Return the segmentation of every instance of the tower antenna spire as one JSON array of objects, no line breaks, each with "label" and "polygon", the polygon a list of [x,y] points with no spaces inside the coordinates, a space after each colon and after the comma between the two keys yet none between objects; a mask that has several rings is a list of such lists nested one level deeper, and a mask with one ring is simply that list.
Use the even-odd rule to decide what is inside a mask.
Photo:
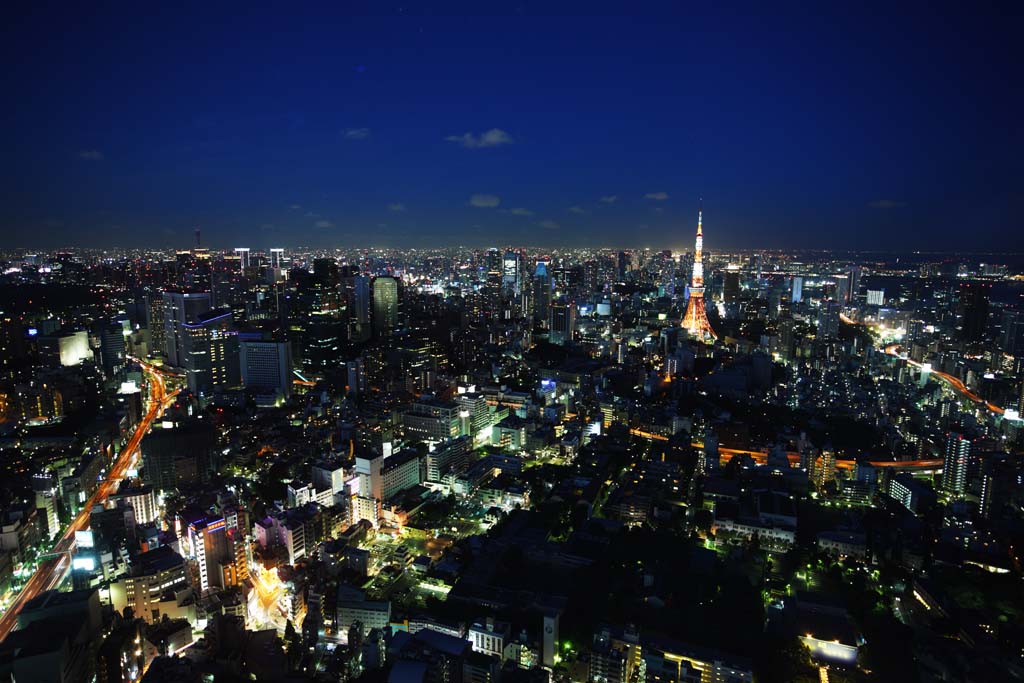
[{"label": "tower antenna spire", "polygon": [[690,289],[690,298],[681,325],[685,329],[693,336],[704,341],[712,341],[718,337],[707,319],[704,295],[703,262],[702,254],[703,250],[702,215],[703,199],[702,196],[699,201],[698,217],[692,277]]}]

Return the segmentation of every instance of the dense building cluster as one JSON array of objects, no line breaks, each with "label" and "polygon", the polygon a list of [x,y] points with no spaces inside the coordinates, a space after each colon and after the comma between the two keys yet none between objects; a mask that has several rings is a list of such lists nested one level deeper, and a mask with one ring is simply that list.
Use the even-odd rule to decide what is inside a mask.
[{"label": "dense building cluster", "polygon": [[284,250],[80,251],[0,254],[0,679],[45,681],[358,681],[401,683],[729,683],[760,681],[1009,680],[1024,669],[1021,551],[1024,546],[1024,298],[1020,264],[915,255],[703,252],[700,236],[695,252],[591,249]]}]

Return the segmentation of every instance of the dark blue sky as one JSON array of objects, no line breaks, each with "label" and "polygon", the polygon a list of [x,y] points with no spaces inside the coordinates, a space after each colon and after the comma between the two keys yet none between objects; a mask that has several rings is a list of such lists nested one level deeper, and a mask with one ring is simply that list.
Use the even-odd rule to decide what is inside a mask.
[{"label": "dark blue sky", "polygon": [[[295,1],[272,9],[144,3],[90,7],[87,3],[37,4],[5,20],[1,246],[116,245],[187,246],[198,223],[209,246],[524,244],[682,247],[691,243],[697,200],[703,194],[709,247],[815,247],[963,250],[966,235],[981,249],[1024,249],[1024,121],[1020,8],[966,4],[957,9],[834,6],[824,15],[807,14],[812,5],[753,4],[722,9],[716,3],[456,4],[407,7],[342,2],[321,11]],[[461,16],[481,6],[497,9],[493,15]]]}]

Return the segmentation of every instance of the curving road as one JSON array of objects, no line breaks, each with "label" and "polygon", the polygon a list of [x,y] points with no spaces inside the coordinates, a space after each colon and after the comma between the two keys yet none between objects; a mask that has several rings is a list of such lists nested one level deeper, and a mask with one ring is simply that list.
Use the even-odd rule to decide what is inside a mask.
[{"label": "curving road", "polygon": [[[931,368],[930,373],[945,382],[958,393],[975,403],[983,406],[992,412],[999,415],[1004,414],[1004,409],[989,402],[970,390],[961,380],[954,376]],[[900,348],[898,344],[891,344],[884,348],[884,352],[891,356],[903,359],[909,364],[915,367],[922,368],[923,364],[908,358],[900,354]]]},{"label": "curving road", "polygon": [[0,640],[4,639],[15,627],[17,615],[26,603],[41,593],[58,587],[69,571],[69,558],[74,546],[75,531],[88,530],[91,510],[95,505],[104,503],[133,463],[141,441],[154,422],[177,392],[167,393],[162,370],[147,363],[135,359],[149,378],[150,390],[149,408],[134,432],[120,452],[111,467],[107,477],[84,504],[81,510],[52,548],[53,557],[41,561],[35,572],[9,607],[0,618]]}]

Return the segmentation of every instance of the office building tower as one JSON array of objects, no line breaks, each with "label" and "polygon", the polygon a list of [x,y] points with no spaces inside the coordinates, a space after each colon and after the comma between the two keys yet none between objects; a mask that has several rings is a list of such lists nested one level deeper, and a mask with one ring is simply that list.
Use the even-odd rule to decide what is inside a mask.
[{"label": "office building tower", "polygon": [[119,321],[112,321],[101,324],[99,329],[101,366],[105,377],[111,378],[125,365],[126,359],[125,328],[123,323]]},{"label": "office building tower", "polygon": [[196,396],[209,396],[216,387],[238,386],[239,380],[239,348],[238,335],[234,328],[232,311],[225,309],[216,309],[199,314],[195,322],[187,322],[182,325],[182,336],[184,351],[184,363],[189,389]]},{"label": "office building tower", "polygon": [[57,482],[51,474],[37,474],[32,477],[32,486],[35,496],[35,504],[41,522],[42,532],[46,540],[52,540],[60,531],[60,524],[58,516],[58,497]]},{"label": "office building tower", "polygon": [[967,475],[971,450],[971,442],[961,434],[953,432],[947,434],[943,464],[942,485],[943,489],[950,493],[957,494],[963,494],[967,488]]},{"label": "office building tower", "polygon": [[350,396],[357,399],[365,393],[369,386],[364,359],[360,357],[346,363],[347,379],[347,391]]},{"label": "office building tower", "polygon": [[164,326],[164,351],[168,364],[177,367],[184,367],[185,355],[183,327],[186,323],[195,322],[201,314],[211,310],[211,297],[209,292],[164,291],[162,294]]},{"label": "office building tower", "polygon": [[981,342],[985,337],[988,327],[990,283],[975,281],[960,282],[959,289],[959,312],[961,320],[960,337],[965,342]]},{"label": "office building tower", "polygon": [[723,298],[726,305],[734,305],[739,302],[740,286],[740,275],[739,266],[735,264],[729,264],[726,268],[723,275],[724,279],[723,286]]},{"label": "office building tower", "polygon": [[835,299],[842,304],[850,302],[851,284],[850,279],[848,274],[838,274],[833,277],[835,285]]},{"label": "office building tower", "polygon": [[851,266],[846,273],[848,280],[848,294],[846,300],[847,303],[853,302],[859,296],[861,280],[863,270],[861,266]]},{"label": "office building tower", "polygon": [[384,459],[380,452],[372,452],[361,455],[357,455],[355,459],[355,471],[358,481],[360,496],[374,499],[378,501],[383,500],[383,480],[382,471]]},{"label": "office building tower", "polygon": [[146,317],[147,338],[150,355],[164,354],[166,349],[165,338],[164,307],[163,295],[159,294],[147,296]]},{"label": "office building tower", "polygon": [[708,320],[705,307],[704,294],[703,259],[702,204],[698,212],[698,222],[695,246],[693,267],[688,306],[681,325],[692,336],[703,341],[713,341],[717,337]]},{"label": "office building tower", "polygon": [[249,248],[235,248],[234,251],[238,258],[240,271],[244,273],[251,267],[250,250]]},{"label": "office building tower", "polygon": [[217,463],[217,435],[211,423],[196,420],[171,429],[154,429],[141,441],[142,465],[141,474],[144,481],[158,491],[171,491],[179,486],[208,480]]},{"label": "office building tower", "polygon": [[818,314],[816,336],[817,339],[822,340],[837,339],[839,333],[841,305],[838,301],[830,300],[826,300],[821,302]]},{"label": "office building tower", "polygon": [[293,368],[292,363],[291,343],[287,341],[242,341],[239,345],[241,379],[245,388],[257,396],[257,404],[268,405],[278,404],[291,396]]},{"label": "office building tower", "polygon": [[791,303],[798,303],[802,302],[802,293],[803,277],[799,276],[793,276],[791,284]]},{"label": "office building tower", "polygon": [[871,306],[880,306],[884,305],[885,295],[884,290],[879,290],[869,289],[867,292],[867,304]]},{"label": "office building tower", "polygon": [[226,531],[226,523],[223,517],[205,517],[198,520],[191,521],[188,525],[183,549],[187,557],[195,563],[198,576],[198,584],[203,595],[215,588],[224,588],[231,584],[230,574],[226,582],[224,568],[234,563],[234,555],[230,540]]},{"label": "office building tower", "polygon": [[550,305],[550,319],[549,323],[550,333],[549,337],[551,344],[566,345],[572,343],[575,326],[576,310],[575,304],[563,299]]},{"label": "office building tower", "polygon": [[521,292],[520,284],[521,270],[521,254],[510,250],[505,253],[502,263],[502,283],[505,290],[517,295]]},{"label": "office building tower", "polygon": [[1015,357],[1024,356],[1024,310],[1009,309],[1003,312],[1000,327],[1000,347],[1005,353]]},{"label": "office building tower", "polygon": [[552,282],[547,269],[547,263],[539,261],[536,266],[533,281],[533,314],[535,320],[542,321],[546,324],[549,318],[549,312],[552,294]]},{"label": "office building tower", "polygon": [[1012,463],[1006,457],[987,457],[983,464],[981,478],[981,492],[979,506],[979,514],[985,519],[991,520],[999,516],[1004,506],[1012,500],[1016,481],[1016,473]]},{"label": "office building tower", "polygon": [[281,269],[283,268],[284,250],[283,248],[270,248],[270,267],[275,270]]},{"label": "office building tower", "polygon": [[399,315],[399,285],[395,278],[383,276],[375,279],[372,287],[373,295],[373,329],[375,337],[388,337],[393,336],[400,326]]}]

